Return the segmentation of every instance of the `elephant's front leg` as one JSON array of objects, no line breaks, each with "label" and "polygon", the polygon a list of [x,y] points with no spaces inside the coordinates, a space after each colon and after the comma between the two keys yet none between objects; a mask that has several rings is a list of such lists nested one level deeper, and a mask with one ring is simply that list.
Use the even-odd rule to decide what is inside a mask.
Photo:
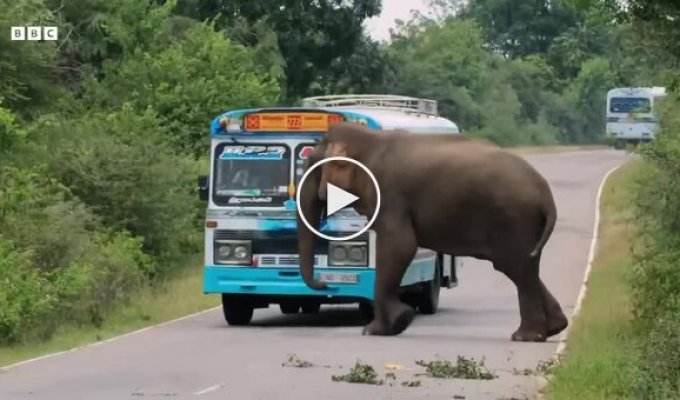
[{"label": "elephant's front leg", "polygon": [[415,310],[401,301],[398,295],[401,282],[405,271],[415,255],[417,248],[415,236],[409,224],[399,224],[398,230],[391,224],[389,234],[384,230],[377,229],[378,233],[377,242],[376,272],[374,308],[374,320],[364,328],[363,334],[376,335],[398,335],[408,327],[414,318]]}]

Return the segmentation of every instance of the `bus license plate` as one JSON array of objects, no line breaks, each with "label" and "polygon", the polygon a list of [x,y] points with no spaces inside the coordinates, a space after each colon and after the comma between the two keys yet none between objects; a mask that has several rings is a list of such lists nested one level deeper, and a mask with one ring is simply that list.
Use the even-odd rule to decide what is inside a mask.
[{"label": "bus license plate", "polygon": [[320,273],[320,281],[328,283],[358,283],[359,278],[357,274],[352,274],[330,273]]}]

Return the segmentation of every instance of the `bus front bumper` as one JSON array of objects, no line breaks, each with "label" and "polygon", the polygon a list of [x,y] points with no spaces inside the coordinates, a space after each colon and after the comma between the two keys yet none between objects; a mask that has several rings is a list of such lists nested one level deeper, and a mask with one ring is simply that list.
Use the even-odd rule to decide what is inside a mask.
[{"label": "bus front bumper", "polygon": [[263,268],[240,266],[226,266],[206,265],[204,269],[204,293],[211,294],[276,295],[299,296],[325,296],[331,298],[361,298],[373,301],[375,274],[375,270],[364,268],[315,268],[315,278],[320,279],[321,274],[337,279],[350,278],[352,282],[344,283],[328,283],[327,289],[321,290],[310,289],[304,282],[298,269],[292,268]]}]

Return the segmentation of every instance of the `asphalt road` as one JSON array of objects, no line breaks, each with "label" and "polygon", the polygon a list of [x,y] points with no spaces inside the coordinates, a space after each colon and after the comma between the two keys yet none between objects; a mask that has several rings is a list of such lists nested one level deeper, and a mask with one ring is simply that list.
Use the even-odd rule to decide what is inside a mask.
[{"label": "asphalt road", "polygon": [[[541,386],[540,379],[513,371],[534,367],[554,354],[559,341],[557,337],[545,343],[515,343],[508,340],[519,322],[516,292],[510,281],[492,269],[489,263],[466,258],[460,274],[460,287],[442,292],[439,314],[432,316],[419,316],[405,333],[396,337],[368,337],[360,335],[362,323],[355,307],[324,306],[319,315],[282,316],[276,306],[256,311],[253,326],[240,328],[226,327],[220,311],[216,310],[117,340],[0,371],[0,400],[39,399],[51,400],[152,398],[203,399],[421,399],[487,399],[534,398]],[[559,218],[555,231],[544,252],[541,273],[545,282],[570,316],[576,301],[585,270],[592,234],[597,189],[605,173],[625,160],[623,153],[610,150],[529,156],[527,157],[549,180],[557,202]],[[490,381],[468,380],[437,380],[414,375],[424,372],[414,361],[441,358],[455,360],[458,355],[485,359],[487,365],[499,378]],[[347,373],[357,360],[372,364],[384,378],[386,363],[403,365],[406,369],[394,371],[397,378],[393,385],[376,386],[333,382],[330,376]],[[293,368],[281,366],[292,353],[316,366],[308,368]],[[421,387],[402,387],[401,381],[421,380]]]}]

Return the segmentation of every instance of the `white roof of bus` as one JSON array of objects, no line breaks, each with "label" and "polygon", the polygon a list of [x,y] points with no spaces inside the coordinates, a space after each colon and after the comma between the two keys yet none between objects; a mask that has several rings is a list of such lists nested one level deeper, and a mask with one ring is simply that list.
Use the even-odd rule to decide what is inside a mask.
[{"label": "white roof of bus", "polygon": [[611,89],[608,93],[609,97],[616,95],[629,95],[627,96],[636,95],[641,95],[643,94],[655,96],[657,97],[666,95],[666,87],[625,87],[623,88],[617,88]]},{"label": "white roof of bus", "polygon": [[331,107],[326,110],[340,109],[351,112],[364,115],[376,121],[384,130],[395,129],[399,129],[412,130],[424,133],[429,132],[458,132],[459,128],[455,123],[443,117],[430,115],[406,112],[392,109],[384,109],[372,107]]},{"label": "white roof of bus", "polygon": [[421,132],[459,132],[458,126],[453,122],[445,118],[438,116],[438,101],[407,96],[384,94],[349,94],[347,95],[331,95],[303,98],[303,106],[322,108],[329,111],[336,110],[343,110],[364,115],[374,120],[384,129],[403,129]]}]

